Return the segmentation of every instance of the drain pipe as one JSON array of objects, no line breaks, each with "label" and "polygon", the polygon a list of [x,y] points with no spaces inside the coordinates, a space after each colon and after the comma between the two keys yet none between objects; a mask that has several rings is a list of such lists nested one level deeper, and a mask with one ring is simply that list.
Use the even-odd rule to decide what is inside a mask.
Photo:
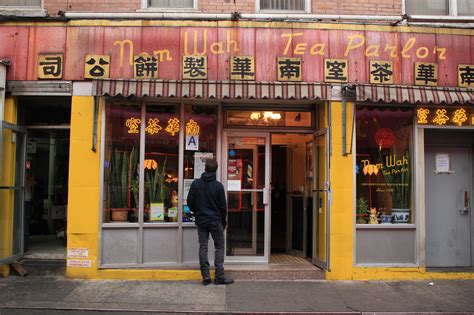
[{"label": "drain pipe", "polygon": [[221,13],[211,14],[207,13],[165,12],[156,12],[149,10],[141,10],[136,12],[60,12],[65,17],[71,19],[108,19],[113,20],[122,19],[127,19],[138,20],[147,19],[194,20],[236,20],[237,15],[238,19],[255,20],[264,20],[301,21],[330,20],[339,20],[352,21],[356,20],[367,21],[377,21],[400,22],[404,20],[404,17],[400,15],[390,16],[351,15],[332,15],[310,14],[275,14],[253,13],[240,13],[236,15],[239,12],[231,13]]}]

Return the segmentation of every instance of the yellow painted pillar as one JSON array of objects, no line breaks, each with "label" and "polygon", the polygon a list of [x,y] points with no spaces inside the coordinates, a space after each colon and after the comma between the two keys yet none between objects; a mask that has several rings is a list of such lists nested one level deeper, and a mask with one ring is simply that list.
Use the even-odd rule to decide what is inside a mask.
[{"label": "yellow painted pillar", "polygon": [[87,257],[77,258],[68,257],[68,264],[66,273],[67,277],[88,278],[97,278],[98,264],[99,223],[100,183],[100,143],[101,109],[99,108],[97,147],[96,153],[91,150],[92,145],[94,102],[94,97],[73,96],[71,110],[70,149],[69,172],[68,226],[67,230],[68,238],[67,251],[74,249],[84,249],[82,253],[88,252]]},{"label": "yellow painted pillar", "polygon": [[[326,272],[326,279],[351,279],[353,268],[354,236],[354,165],[353,159],[354,153],[343,156],[342,147],[342,102],[331,102],[331,147],[332,153],[330,157],[330,179],[332,196],[330,212],[331,213],[330,222],[330,272]],[[353,104],[348,102],[346,106],[346,152],[351,152],[351,146]]]},{"label": "yellow painted pillar", "polygon": [[[0,258],[6,258],[15,253],[12,253],[14,221],[14,190],[2,190],[0,192]],[[16,145],[12,141],[12,133],[9,129],[4,131],[0,130],[3,134],[3,150],[2,169],[2,179],[1,186],[15,186],[15,173]],[[10,97],[5,99],[4,120],[9,123],[16,124],[17,118],[17,104],[16,99]],[[2,265],[0,268],[0,275],[7,277],[9,274],[9,265]]]}]

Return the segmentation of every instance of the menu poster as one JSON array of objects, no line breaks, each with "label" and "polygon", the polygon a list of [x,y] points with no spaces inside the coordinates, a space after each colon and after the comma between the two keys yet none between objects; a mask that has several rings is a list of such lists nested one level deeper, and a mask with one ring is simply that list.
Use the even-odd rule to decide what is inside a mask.
[{"label": "menu poster", "polygon": [[227,172],[227,179],[230,180],[241,180],[242,172],[242,161],[239,159],[230,159],[230,157],[228,161]]},{"label": "menu poster", "polygon": [[205,169],[205,160],[210,159],[214,158],[214,157],[213,153],[209,153],[197,152],[194,155],[194,178],[196,179],[201,177],[202,173],[204,173]]}]

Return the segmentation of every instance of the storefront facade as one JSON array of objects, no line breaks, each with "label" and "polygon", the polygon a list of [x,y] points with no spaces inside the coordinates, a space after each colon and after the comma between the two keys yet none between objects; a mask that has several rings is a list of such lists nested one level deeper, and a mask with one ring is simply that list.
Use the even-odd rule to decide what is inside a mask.
[{"label": "storefront facade", "polygon": [[[0,58],[12,61],[6,72],[6,104],[11,104],[13,117],[18,86],[33,85],[21,95],[71,95],[68,221],[68,245],[67,276],[87,278],[199,279],[196,232],[193,215],[186,206],[186,195],[192,180],[201,176],[203,159],[215,157],[221,166],[218,176],[226,188],[229,211],[226,253],[227,263],[268,263],[272,251],[276,217],[274,210],[280,158],[287,158],[284,170],[292,210],[286,214],[290,231],[285,250],[308,258],[325,270],[327,279],[413,279],[435,277],[472,277],[472,273],[431,273],[425,267],[469,267],[474,265],[473,219],[470,200],[473,193],[473,157],[474,95],[474,55],[469,55],[472,30],[309,23],[127,21],[75,21],[33,25],[17,23],[1,26],[1,34],[9,44],[0,49]],[[5,126],[18,125],[14,121],[3,125],[3,170],[21,154],[12,150]],[[445,200],[456,212],[446,220],[441,205]],[[444,243],[453,227],[463,225],[462,233],[451,235],[450,246]],[[1,263],[22,252],[21,248],[4,252]],[[275,153],[279,145],[293,148],[280,156]],[[300,217],[295,205],[306,211]],[[440,256],[457,257],[448,262]],[[54,35],[54,42],[43,40]],[[443,191],[448,184],[453,191]]]}]

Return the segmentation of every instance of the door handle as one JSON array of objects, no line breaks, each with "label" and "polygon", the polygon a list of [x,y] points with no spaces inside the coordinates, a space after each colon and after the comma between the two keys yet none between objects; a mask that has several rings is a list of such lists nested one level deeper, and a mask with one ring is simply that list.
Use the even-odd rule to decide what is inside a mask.
[{"label": "door handle", "polygon": [[468,191],[465,191],[464,194],[464,208],[459,210],[459,211],[461,215],[465,215],[468,214],[469,210],[469,202]]}]

